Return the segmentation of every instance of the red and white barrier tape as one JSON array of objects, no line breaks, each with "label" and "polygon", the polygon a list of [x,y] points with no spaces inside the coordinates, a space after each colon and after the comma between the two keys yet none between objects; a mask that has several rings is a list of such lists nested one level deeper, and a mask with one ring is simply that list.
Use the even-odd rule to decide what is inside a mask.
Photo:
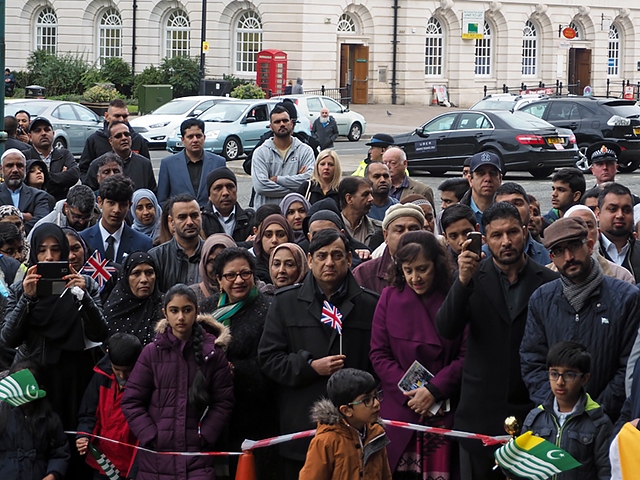
[{"label": "red and white barrier tape", "polygon": [[249,451],[258,448],[260,448],[278,444],[298,439],[311,437],[315,435],[316,431],[315,429],[309,430],[291,434],[287,434],[256,441],[245,439],[240,447],[244,451]]},{"label": "red and white barrier tape", "polygon": [[486,435],[448,429],[433,427],[398,421],[381,419],[381,422],[386,425],[413,430],[423,432],[458,438],[475,439],[482,441],[485,446],[504,444],[508,442],[512,437],[508,435],[500,436],[494,436],[496,437]]}]

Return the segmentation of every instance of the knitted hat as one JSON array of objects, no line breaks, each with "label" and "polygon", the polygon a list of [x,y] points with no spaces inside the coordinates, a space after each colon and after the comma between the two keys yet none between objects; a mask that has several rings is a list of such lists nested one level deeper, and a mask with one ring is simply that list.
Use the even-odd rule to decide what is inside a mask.
[{"label": "knitted hat", "polygon": [[558,220],[557,220],[545,229],[543,240],[544,247],[549,250],[553,248],[556,245],[562,242],[587,238],[588,232],[587,226],[583,219],[579,217],[564,217]]},{"label": "knitted hat", "polygon": [[31,371],[27,369],[23,369],[8,376],[0,381],[0,401],[3,401],[15,407],[25,404],[44,397],[46,392],[40,389],[36,380]]},{"label": "knitted hat", "polygon": [[419,206],[412,204],[393,204],[386,212],[382,225],[385,231],[392,222],[401,217],[412,217],[418,220],[421,226],[425,224],[425,217],[423,211]]},{"label": "knitted hat", "polygon": [[237,179],[235,175],[229,168],[225,167],[221,167],[213,170],[208,174],[206,178],[207,188],[207,192],[209,192],[211,187],[216,180],[223,179],[230,179],[237,187]]}]

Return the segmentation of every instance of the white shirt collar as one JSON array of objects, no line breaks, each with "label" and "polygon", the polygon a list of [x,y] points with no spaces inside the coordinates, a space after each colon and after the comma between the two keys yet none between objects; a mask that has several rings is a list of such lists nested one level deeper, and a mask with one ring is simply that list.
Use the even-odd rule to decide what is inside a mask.
[{"label": "white shirt collar", "polygon": [[600,237],[602,245],[605,251],[612,261],[618,265],[622,265],[626,257],[626,255],[629,249],[629,245],[628,241],[619,253],[617,247],[614,243],[613,243],[603,234],[601,234]]},{"label": "white shirt collar", "polygon": [[106,243],[107,239],[110,235],[114,237],[116,243],[119,243],[124,229],[125,224],[124,220],[121,226],[117,231],[112,234],[107,231],[103,226],[102,223],[102,218],[98,223],[100,232],[102,237],[103,243]]}]

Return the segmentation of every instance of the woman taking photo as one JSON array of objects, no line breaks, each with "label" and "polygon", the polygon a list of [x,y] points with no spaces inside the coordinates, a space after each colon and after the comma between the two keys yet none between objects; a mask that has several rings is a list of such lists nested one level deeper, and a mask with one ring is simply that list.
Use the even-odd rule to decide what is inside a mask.
[{"label": "woman taking photo", "polygon": [[325,149],[318,154],[310,180],[306,181],[299,187],[298,192],[312,205],[318,201],[327,198],[332,198],[339,207],[338,187],[342,177],[341,165],[338,154],[333,150],[329,149]]},{"label": "woman taking photo", "polygon": [[305,252],[297,244],[291,243],[283,243],[274,248],[271,254],[269,264],[270,274],[274,287],[280,288],[302,282],[309,270]]},{"label": "woman taking photo", "polygon": [[[223,347],[229,335],[223,326],[209,317],[199,316],[195,293],[185,284],[176,284],[165,295],[163,312],[166,318],[157,323],[155,340],[144,348],[128,380],[122,402],[122,410],[131,430],[138,439],[140,446],[160,451],[175,451],[192,452],[211,451],[228,421],[233,405],[233,382]],[[137,456],[138,464],[137,480],[155,480],[162,478],[181,480],[215,478],[214,457],[204,456],[166,456],[140,451]]]},{"label": "woman taking photo", "polygon": [[153,240],[157,237],[159,233],[162,214],[162,210],[154,193],[147,189],[139,189],[134,192],[132,199],[131,213],[133,220],[132,229],[148,236]]},{"label": "woman taking photo", "polygon": [[[228,345],[226,354],[233,373],[235,405],[230,421],[227,448],[233,450],[239,449],[244,439],[265,438],[277,435],[278,427],[276,412],[275,393],[271,384],[260,368],[257,351],[264,325],[264,321],[272,299],[257,290],[255,279],[256,260],[246,249],[232,247],[224,250],[215,258],[214,271],[221,290],[202,304],[202,311],[211,314],[215,319],[230,329],[231,341]],[[277,451],[261,452],[256,451],[257,469],[261,474],[260,478],[268,478],[264,474],[273,468],[277,455]]]},{"label": "woman taking photo", "polygon": [[256,258],[256,275],[259,279],[268,284],[272,283],[268,266],[271,253],[275,247],[281,244],[294,242],[294,233],[286,219],[282,215],[276,214],[272,214],[264,219],[253,242],[253,252]]},{"label": "woman taking photo", "polygon": [[283,198],[279,205],[283,215],[287,220],[293,231],[295,236],[294,241],[297,242],[304,238],[303,227],[303,221],[307,214],[311,206],[309,202],[301,195],[297,193],[290,193]]},{"label": "woman taking photo", "polygon": [[217,233],[209,236],[204,243],[201,250],[201,259],[199,265],[199,274],[201,282],[197,284],[190,285],[196,294],[198,300],[198,304],[202,305],[205,300],[218,292],[218,286],[213,267],[214,261],[217,255],[226,248],[237,246],[235,240],[227,234],[221,233]]},{"label": "woman taking photo", "polygon": [[[437,333],[435,323],[436,314],[441,305],[452,282],[451,272],[445,251],[431,233],[419,231],[403,234],[396,252],[396,265],[391,277],[391,286],[384,289],[375,312],[372,326],[370,359],[381,382],[385,398],[380,411],[381,417],[445,428],[452,428],[455,402],[459,394],[466,339],[461,337],[453,341],[444,340]],[[452,479],[451,441],[441,436],[424,434],[403,429],[389,429],[387,434],[391,442],[387,448],[391,470],[395,479],[412,479],[435,478],[447,480]],[[399,381],[416,360],[434,375],[427,385],[405,393],[398,386]],[[440,401],[442,405],[434,414],[429,410]],[[446,408],[448,399],[452,409]]]},{"label": "woman taking photo", "polygon": [[162,294],[158,290],[156,282],[156,264],[152,257],[145,252],[135,252],[126,257],[120,278],[106,301],[104,310],[110,336],[116,333],[128,333],[137,337],[144,346],[151,343],[155,335],[154,328],[157,321],[162,318],[161,304]]}]

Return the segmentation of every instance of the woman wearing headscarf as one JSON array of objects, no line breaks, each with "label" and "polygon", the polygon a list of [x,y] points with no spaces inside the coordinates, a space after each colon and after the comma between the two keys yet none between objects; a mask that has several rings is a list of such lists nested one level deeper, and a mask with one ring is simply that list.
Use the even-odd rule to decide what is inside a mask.
[{"label": "woman wearing headscarf", "polygon": [[[21,283],[17,282],[10,286],[5,321],[0,334],[0,343],[9,348],[17,348],[14,364],[27,358],[42,364],[46,382],[44,388],[54,409],[61,417],[65,431],[77,427],[77,413],[85,390],[92,376],[93,366],[101,355],[98,348],[92,348],[107,338],[108,328],[103,315],[98,286],[91,277],[77,273],[73,267],[69,266],[69,273],[61,278],[64,283],[62,293],[43,294],[37,286],[44,281],[38,273],[38,264],[53,262],[68,262],[69,244],[66,236],[60,227],[52,223],[44,223],[33,230],[27,275]],[[73,456],[68,478],[80,478],[72,468],[76,463]]]},{"label": "woman wearing headscarf", "polygon": [[254,241],[253,252],[256,258],[256,276],[265,283],[271,284],[272,282],[268,268],[270,255],[274,248],[279,245],[287,242],[294,243],[294,234],[292,228],[284,217],[279,214],[274,214],[267,217],[262,223]]},{"label": "woman wearing headscarf", "polygon": [[289,193],[281,201],[279,205],[283,215],[287,220],[293,231],[295,237],[294,241],[297,242],[304,238],[303,227],[303,221],[311,207],[310,203],[301,195],[297,193]]},{"label": "woman wearing headscarf", "polygon": [[214,260],[219,253],[226,248],[237,246],[235,240],[227,234],[221,233],[217,233],[209,236],[205,241],[201,250],[201,259],[199,265],[199,275],[202,282],[189,286],[195,291],[198,301],[198,305],[202,305],[206,299],[218,292],[218,284],[213,269]]},{"label": "woman wearing headscarf", "polygon": [[131,213],[133,220],[132,229],[148,236],[153,240],[158,236],[159,232],[162,214],[162,210],[156,197],[152,191],[147,189],[139,189],[134,192],[132,199]]},{"label": "woman wearing headscarf", "polygon": [[126,257],[121,276],[105,304],[105,314],[110,336],[116,333],[128,333],[137,337],[143,345],[150,343],[155,336],[154,328],[157,320],[163,318],[162,309],[162,294],[158,289],[156,281],[156,264],[152,257],[145,252],[135,252]]},{"label": "woman wearing headscarf", "polygon": [[77,272],[81,271],[89,256],[89,249],[84,240],[75,229],[68,227],[61,227],[66,236],[69,243],[69,262]]},{"label": "woman wearing headscarf", "polygon": [[269,266],[270,274],[274,287],[280,288],[302,282],[309,270],[308,264],[305,253],[301,247],[294,243],[285,243],[279,245],[273,249],[270,257]]},{"label": "woman wearing headscarf", "polygon": [[0,222],[10,222],[15,224],[20,231],[23,237],[24,250],[23,251],[23,257],[19,260],[23,263],[26,262],[29,257],[30,247],[24,227],[24,218],[22,212],[17,208],[12,205],[2,205],[0,208]]}]

